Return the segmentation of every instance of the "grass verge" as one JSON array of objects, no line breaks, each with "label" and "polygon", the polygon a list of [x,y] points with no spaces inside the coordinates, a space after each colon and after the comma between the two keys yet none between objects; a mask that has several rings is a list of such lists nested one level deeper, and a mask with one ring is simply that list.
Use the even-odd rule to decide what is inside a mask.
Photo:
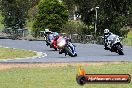
[{"label": "grass verge", "polygon": [[127,37],[128,38],[123,39],[123,44],[125,45],[132,46],[132,30],[128,32]]},{"label": "grass verge", "polygon": [[[77,69],[78,66],[73,63],[74,64],[59,66],[61,65],[59,65],[55,67],[53,66],[53,67],[49,65],[50,66],[45,66],[45,64],[27,64],[27,67],[21,66],[16,67],[18,68],[13,68],[2,70],[0,70],[0,88],[132,88],[132,84],[131,83],[129,84],[87,84],[83,86],[81,86],[76,83],[76,79]],[[83,64],[82,66],[86,71],[87,73],[92,74],[128,74],[132,75],[132,63],[128,62],[112,63],[104,62],[106,63],[98,64],[99,63],[92,64],[86,63],[88,64]],[[4,65],[6,65],[5,63]],[[50,64],[52,65],[54,64]]]},{"label": "grass verge", "polygon": [[9,59],[22,58],[31,57],[36,55],[36,53],[32,51],[24,50],[18,49],[8,48],[0,47],[0,59]]}]

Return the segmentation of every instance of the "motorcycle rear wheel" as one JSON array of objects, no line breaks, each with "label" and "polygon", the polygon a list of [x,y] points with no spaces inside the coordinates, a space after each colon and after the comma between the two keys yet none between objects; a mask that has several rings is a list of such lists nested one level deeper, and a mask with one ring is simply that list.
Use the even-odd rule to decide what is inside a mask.
[{"label": "motorcycle rear wheel", "polygon": [[117,53],[120,55],[124,55],[123,51],[122,51],[120,46],[117,46]]}]

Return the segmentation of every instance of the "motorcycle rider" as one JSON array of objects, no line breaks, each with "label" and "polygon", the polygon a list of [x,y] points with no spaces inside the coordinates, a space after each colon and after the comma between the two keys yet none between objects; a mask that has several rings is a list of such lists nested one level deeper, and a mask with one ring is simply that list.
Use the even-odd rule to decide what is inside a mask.
[{"label": "motorcycle rider", "polygon": [[53,38],[53,32],[51,31],[48,30],[50,29],[45,29],[44,34],[45,37],[47,41],[46,42],[47,47],[49,44],[50,46],[50,43]]},{"label": "motorcycle rider", "polygon": [[[58,38],[62,38],[61,37],[65,39],[67,43],[72,41],[71,40],[71,39],[65,36],[61,36]],[[65,51],[63,50],[65,49],[59,49],[59,54],[61,54],[65,52]],[[65,57],[67,54],[65,53]],[[74,44],[74,46],[75,46],[75,45]]]},{"label": "motorcycle rider", "polygon": [[45,29],[44,34],[45,36],[49,36],[47,35],[52,34],[52,31],[49,31],[49,29]]},{"label": "motorcycle rider", "polygon": [[60,35],[58,34],[60,33],[54,32],[53,33],[53,40],[52,44],[55,45],[53,46],[57,48],[57,41]]},{"label": "motorcycle rider", "polygon": [[107,39],[110,35],[114,34],[110,32],[109,29],[105,29],[104,32],[104,49],[107,50],[111,50],[108,46],[108,39]]},{"label": "motorcycle rider", "polygon": [[59,37],[60,36],[59,33],[55,32],[53,32],[54,41],[58,41],[57,40]]},{"label": "motorcycle rider", "polygon": [[[115,52],[119,54],[120,55],[124,55],[122,51],[123,50],[123,46],[120,42],[120,37],[119,36],[114,34],[109,31],[109,29],[105,29],[104,32],[104,49],[106,50],[110,50],[111,52]],[[107,46],[111,45],[110,46],[110,47]]]}]

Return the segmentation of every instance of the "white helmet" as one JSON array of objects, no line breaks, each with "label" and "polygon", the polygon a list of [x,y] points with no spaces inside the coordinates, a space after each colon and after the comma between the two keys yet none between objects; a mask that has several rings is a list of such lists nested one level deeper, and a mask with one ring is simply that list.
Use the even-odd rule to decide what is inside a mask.
[{"label": "white helmet", "polygon": [[48,29],[45,29],[45,33],[49,34],[53,34],[53,32]]},{"label": "white helmet", "polygon": [[104,34],[108,34],[109,33],[109,29],[105,29],[104,32]]},{"label": "white helmet", "polygon": [[45,29],[45,32],[49,32],[49,29]]}]

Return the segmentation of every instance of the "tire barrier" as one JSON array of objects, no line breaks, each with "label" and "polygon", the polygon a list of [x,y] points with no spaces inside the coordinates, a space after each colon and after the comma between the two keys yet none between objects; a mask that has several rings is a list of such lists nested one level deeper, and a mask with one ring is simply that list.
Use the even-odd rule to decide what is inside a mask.
[{"label": "tire barrier", "polygon": [[67,35],[67,37],[71,38],[71,39],[73,43],[77,43],[90,44],[103,44],[103,40],[102,40],[101,36],[95,38],[93,35],[85,35],[73,34],[69,34],[71,35]]},{"label": "tire barrier", "polygon": [[[83,35],[75,34],[71,34],[61,33],[65,36],[66,36],[71,39],[73,43],[77,43],[90,44],[98,44],[103,45],[104,44],[103,41],[102,36],[98,36],[96,37],[92,35]],[[121,42],[123,45],[132,45],[132,38],[124,39],[121,37],[120,36]]]},{"label": "tire barrier", "polygon": [[[66,37],[70,38],[73,43],[77,43],[90,44],[98,44],[103,45],[103,41],[102,36],[94,37],[96,36],[90,35],[86,35],[72,34],[61,33],[61,35]],[[11,32],[10,31],[5,33],[6,32],[0,32],[0,39],[12,39],[17,36],[19,35],[20,38],[28,39],[26,38],[28,35],[28,31],[26,30],[19,30],[21,31],[17,33],[17,34],[16,36],[14,32],[14,34]],[[121,38],[121,43],[124,45],[132,45],[132,38],[129,38],[125,39]],[[43,36],[44,31],[41,31],[39,37],[36,39],[34,40],[45,40],[44,35]]]},{"label": "tire barrier", "polygon": [[5,29],[0,32],[0,38],[13,39],[20,39],[25,37],[28,36],[28,29],[17,29],[7,28]]}]

